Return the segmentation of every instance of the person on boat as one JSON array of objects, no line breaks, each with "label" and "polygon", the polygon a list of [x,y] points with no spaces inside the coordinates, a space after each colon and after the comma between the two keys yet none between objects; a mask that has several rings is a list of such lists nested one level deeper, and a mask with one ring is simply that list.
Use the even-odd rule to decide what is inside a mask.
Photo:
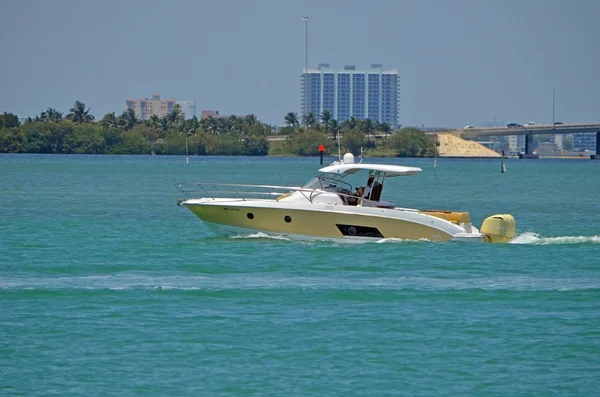
[{"label": "person on boat", "polygon": [[361,197],[364,199],[369,199],[374,185],[374,176],[372,175],[370,175],[367,183],[362,192]]},{"label": "person on boat", "polygon": [[362,196],[363,191],[364,187],[357,187],[355,188],[356,192],[350,192],[350,193],[347,200],[348,205],[350,205],[354,206],[358,205],[359,200]]},{"label": "person on boat", "polygon": [[360,197],[359,193],[358,195],[358,190],[359,188],[358,187],[356,188],[357,192],[348,192],[347,196],[346,197],[346,203],[349,205],[354,206],[358,205],[358,201]]}]

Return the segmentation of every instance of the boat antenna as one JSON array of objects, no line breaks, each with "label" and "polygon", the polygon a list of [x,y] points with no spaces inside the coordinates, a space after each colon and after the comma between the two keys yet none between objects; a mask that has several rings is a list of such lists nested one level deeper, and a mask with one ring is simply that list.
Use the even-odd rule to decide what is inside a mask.
[{"label": "boat antenna", "polygon": [[359,164],[362,163],[363,159],[363,148],[361,145],[360,152],[360,160]]},{"label": "boat antenna", "polygon": [[338,131],[337,135],[338,152],[338,160],[341,164],[342,159],[341,154],[340,136],[340,134],[342,133]]},{"label": "boat antenna", "polygon": [[502,150],[501,153],[501,173],[505,173],[506,171],[506,169],[504,159],[504,150]]}]

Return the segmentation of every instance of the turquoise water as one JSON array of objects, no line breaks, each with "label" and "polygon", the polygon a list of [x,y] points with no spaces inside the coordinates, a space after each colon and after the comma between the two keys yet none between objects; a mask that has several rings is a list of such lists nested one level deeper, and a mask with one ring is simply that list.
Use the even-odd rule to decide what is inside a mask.
[{"label": "turquoise water", "polygon": [[144,395],[295,396],[318,395],[368,396],[423,395],[597,395],[600,382],[600,162],[577,160],[508,160],[506,174],[501,174],[498,160],[439,160],[435,170],[432,160],[398,159],[372,161],[419,166],[425,171],[417,177],[398,178],[385,184],[384,196],[405,207],[469,210],[477,227],[487,215],[506,212],[516,216],[518,233],[515,243],[503,245],[388,241],[355,246],[322,242],[302,243],[254,235],[217,239],[189,210],[175,205],[179,193],[173,186],[176,182],[222,180],[226,182],[301,185],[319,169],[317,158],[255,158],[193,157],[187,167],[182,157],[3,155],[0,160],[0,395]]}]

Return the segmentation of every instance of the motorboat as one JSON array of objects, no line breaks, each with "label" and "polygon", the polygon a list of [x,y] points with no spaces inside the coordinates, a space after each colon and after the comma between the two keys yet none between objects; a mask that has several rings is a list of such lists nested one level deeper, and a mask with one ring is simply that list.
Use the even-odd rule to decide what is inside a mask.
[{"label": "motorboat", "polygon": [[[415,175],[422,172],[422,168],[396,165],[355,163],[353,154],[348,153],[339,161],[319,169],[319,173],[303,186],[293,187],[285,186],[234,184],[215,182],[180,183],[175,185],[185,197],[177,199],[178,205],[186,207],[206,224],[215,234],[224,236],[247,235],[259,232],[269,236],[279,236],[294,240],[322,240],[346,243],[360,243],[378,241],[385,239],[424,240],[435,242],[454,240],[498,243],[513,240],[515,233],[515,219],[509,214],[494,215],[484,220],[480,230],[472,224],[469,212],[441,210],[424,210],[397,206],[382,195],[383,187],[398,177]],[[360,178],[360,173],[366,174],[364,179],[358,179],[363,186],[355,186],[348,180]]]}]

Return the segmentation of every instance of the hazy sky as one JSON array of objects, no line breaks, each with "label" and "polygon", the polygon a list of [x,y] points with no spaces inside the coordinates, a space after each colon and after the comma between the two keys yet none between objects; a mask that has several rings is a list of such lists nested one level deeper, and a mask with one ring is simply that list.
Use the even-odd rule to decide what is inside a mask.
[{"label": "hazy sky", "polygon": [[567,122],[600,122],[600,0],[316,0],[312,1],[248,0],[0,0],[0,111],[16,112],[20,117],[32,116],[51,106],[66,113],[76,99],[84,101],[98,118],[111,111],[123,112],[126,98],[143,98],[159,92],[161,97],[197,101],[197,109],[216,109],[225,114],[255,114],[262,121],[280,125],[287,111],[300,111],[300,77],[305,61],[305,31],[301,16],[309,15],[309,68],[328,62],[333,68],[354,63],[359,69],[381,62],[385,69],[397,68],[401,76],[400,121],[405,125],[462,127],[467,124],[479,125],[491,117],[507,122],[552,122],[552,86],[556,86],[556,120]]}]

